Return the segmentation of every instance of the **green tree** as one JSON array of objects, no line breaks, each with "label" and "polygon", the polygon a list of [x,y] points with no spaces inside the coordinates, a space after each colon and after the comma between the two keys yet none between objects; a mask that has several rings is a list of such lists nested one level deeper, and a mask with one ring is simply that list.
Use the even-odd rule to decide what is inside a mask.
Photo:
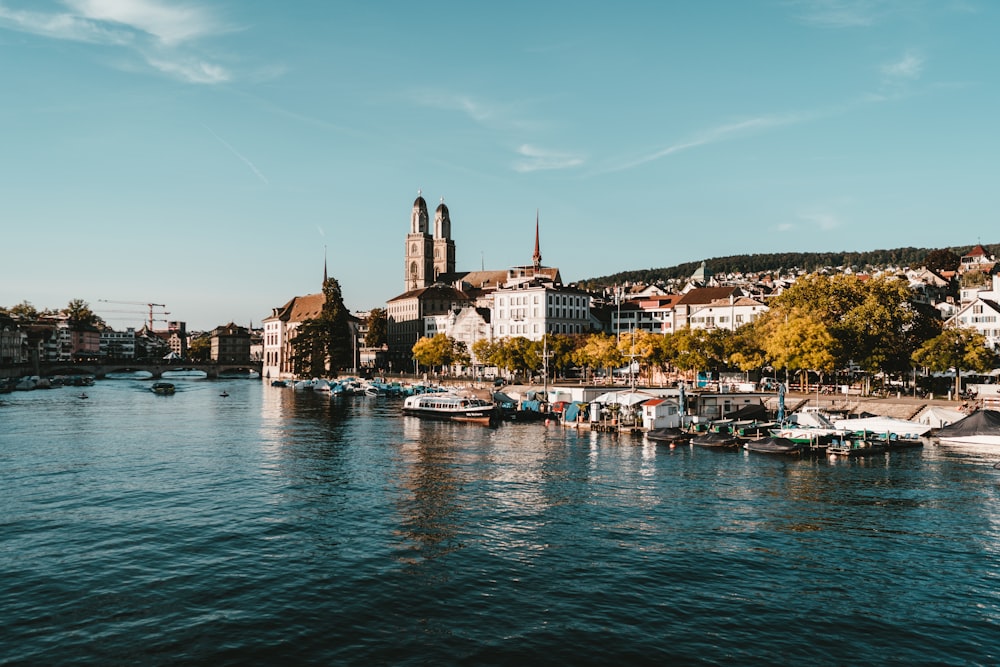
[{"label": "green tree", "polygon": [[959,255],[947,249],[938,249],[928,253],[924,260],[923,266],[932,271],[938,272],[947,271],[954,271],[958,269],[961,259]]},{"label": "green tree", "polygon": [[476,363],[483,365],[499,366],[498,360],[499,358],[500,346],[498,342],[486,339],[479,339],[473,343],[472,350]]},{"label": "green tree", "polygon": [[955,371],[955,393],[956,399],[961,392],[961,371],[968,370],[983,373],[992,369],[997,359],[996,354],[988,347],[986,338],[971,328],[949,328],[944,330],[937,336],[925,342],[912,356],[914,363],[935,372]]},{"label": "green tree", "polygon": [[10,314],[24,320],[34,320],[38,318],[39,314],[38,310],[28,301],[24,299],[21,303],[14,306],[9,309]]},{"label": "green tree", "polygon": [[292,360],[294,371],[297,375],[318,377],[348,367],[354,367],[354,332],[349,320],[349,315],[343,301],[340,285],[336,279],[330,277],[323,285],[324,302],[320,314],[315,318],[306,320],[299,326],[295,337],[292,341]]},{"label": "green tree", "polygon": [[728,364],[745,372],[758,370],[768,365],[769,359],[763,345],[766,336],[764,329],[767,324],[767,317],[756,320],[738,328],[727,338],[724,350],[724,355]]},{"label": "green tree", "polygon": [[671,364],[679,370],[693,373],[696,378],[698,371],[716,369],[723,361],[723,348],[721,335],[702,329],[693,329],[685,327],[668,336],[664,344],[667,348],[667,356],[671,360]]},{"label": "green tree", "polygon": [[775,369],[785,370],[790,372],[799,371],[803,372],[803,386],[808,388],[808,378],[807,371],[812,370],[824,374],[834,370],[837,357],[837,343],[828,326],[818,317],[810,313],[797,313],[785,320],[771,320],[764,348]]},{"label": "green tree", "polygon": [[367,330],[364,341],[365,347],[380,347],[388,343],[388,334],[387,313],[385,309],[379,308],[373,308],[369,313],[367,324]]},{"label": "green tree", "polygon": [[210,335],[204,334],[193,338],[188,347],[188,356],[195,361],[208,361],[211,354],[211,339]]},{"label": "green tree", "polygon": [[91,310],[88,303],[81,299],[72,299],[63,311],[71,323],[78,325],[104,327],[106,326],[105,322]]},{"label": "green tree", "polygon": [[574,355],[574,360],[581,366],[593,369],[605,369],[610,374],[612,369],[620,366],[623,360],[615,337],[607,334],[599,333],[590,335],[585,343],[577,349]]},{"label": "green tree", "polygon": [[451,364],[454,357],[454,341],[444,334],[440,333],[432,337],[421,337],[414,345],[412,349],[413,356],[420,365],[431,368],[441,368]]}]

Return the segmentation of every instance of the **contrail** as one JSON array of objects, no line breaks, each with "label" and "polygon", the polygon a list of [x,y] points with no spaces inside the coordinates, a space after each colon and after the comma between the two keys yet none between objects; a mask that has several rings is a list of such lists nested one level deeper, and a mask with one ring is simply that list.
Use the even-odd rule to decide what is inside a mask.
[{"label": "contrail", "polygon": [[240,153],[208,126],[203,123],[202,124],[216,139],[238,158],[245,163],[264,184],[269,186],[269,182],[265,176],[260,172],[252,162]]}]

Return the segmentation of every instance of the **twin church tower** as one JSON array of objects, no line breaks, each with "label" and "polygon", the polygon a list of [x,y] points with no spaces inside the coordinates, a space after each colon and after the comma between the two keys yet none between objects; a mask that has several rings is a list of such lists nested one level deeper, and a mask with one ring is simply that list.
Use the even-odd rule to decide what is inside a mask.
[{"label": "twin church tower", "polygon": [[418,191],[418,196],[414,202],[411,217],[410,231],[406,239],[405,291],[429,287],[435,283],[439,275],[455,273],[455,244],[451,237],[451,222],[448,209],[442,200],[434,214],[433,233],[429,226],[429,216],[426,202]]}]

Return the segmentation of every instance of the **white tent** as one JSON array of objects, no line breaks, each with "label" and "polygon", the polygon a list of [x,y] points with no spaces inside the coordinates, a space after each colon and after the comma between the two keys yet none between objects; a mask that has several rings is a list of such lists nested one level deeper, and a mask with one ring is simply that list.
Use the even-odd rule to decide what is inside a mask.
[{"label": "white tent", "polygon": [[599,403],[607,405],[614,404],[627,406],[631,406],[659,397],[643,392],[627,390],[607,392],[593,399],[593,402]]},{"label": "white tent", "polygon": [[928,408],[920,414],[917,420],[922,424],[926,424],[933,428],[940,428],[960,420],[967,416],[966,413],[953,409],[941,407],[933,406]]},{"label": "white tent", "polygon": [[932,428],[929,424],[903,420],[887,417],[877,416],[866,418],[834,420],[835,428],[853,431],[868,431],[874,433],[893,433],[904,438],[916,438]]}]

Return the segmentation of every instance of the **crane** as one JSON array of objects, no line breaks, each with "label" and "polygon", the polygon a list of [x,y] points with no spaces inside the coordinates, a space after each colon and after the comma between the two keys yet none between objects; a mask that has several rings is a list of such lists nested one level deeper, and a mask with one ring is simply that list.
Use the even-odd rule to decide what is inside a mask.
[{"label": "crane", "polygon": [[[154,307],[165,308],[165,304],[127,301],[118,301],[103,299],[99,299],[100,302],[112,304],[144,306],[148,308],[148,320],[149,330],[153,330],[154,314]],[[166,315],[170,313],[164,312],[159,314]],[[166,321],[164,320],[158,319],[158,321]],[[115,312],[122,312],[120,311],[112,311]]]}]

